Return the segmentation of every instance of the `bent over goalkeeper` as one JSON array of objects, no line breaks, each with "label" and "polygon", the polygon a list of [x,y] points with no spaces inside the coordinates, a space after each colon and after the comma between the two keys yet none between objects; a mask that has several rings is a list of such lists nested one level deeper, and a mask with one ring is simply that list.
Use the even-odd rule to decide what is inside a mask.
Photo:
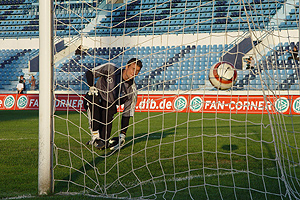
[{"label": "bent over goalkeeper", "polygon": [[[114,64],[110,63],[104,64],[87,71],[86,74],[87,82],[90,88],[86,96],[87,101],[85,105],[89,119],[91,134],[91,140],[86,144],[93,145],[98,149],[110,148],[110,150],[116,150],[124,145],[127,130],[130,118],[134,114],[137,98],[137,92],[134,77],[138,74],[142,67],[142,62],[136,58],[132,58],[128,62],[125,68],[117,68]],[[113,117],[117,110],[117,106],[123,105],[124,103],[124,109],[122,114],[121,127],[121,131],[118,137],[112,139],[108,142],[111,133]],[[95,80],[99,77],[99,78],[94,86]]]}]

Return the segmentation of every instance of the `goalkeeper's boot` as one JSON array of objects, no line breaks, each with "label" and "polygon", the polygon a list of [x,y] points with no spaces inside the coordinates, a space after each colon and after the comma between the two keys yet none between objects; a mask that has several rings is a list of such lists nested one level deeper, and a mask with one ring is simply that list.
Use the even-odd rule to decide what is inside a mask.
[{"label": "goalkeeper's boot", "polygon": [[109,142],[109,146],[110,150],[115,151],[113,150],[117,150],[123,147],[125,143],[125,134],[120,134],[120,136],[119,137],[115,137],[110,140]]},{"label": "goalkeeper's boot", "polygon": [[86,145],[92,145],[96,148],[100,150],[102,150],[105,146],[104,142],[100,139],[94,139],[96,140],[91,140],[86,143]]},{"label": "goalkeeper's boot", "polygon": [[105,143],[100,139],[96,139],[93,144],[95,148],[99,149],[100,150],[104,149],[105,147]]},{"label": "goalkeeper's boot", "polygon": [[86,143],[86,145],[94,145],[95,148],[99,149],[103,149],[105,146],[104,142],[99,138],[99,132],[97,131],[92,131],[92,136],[91,140]]}]

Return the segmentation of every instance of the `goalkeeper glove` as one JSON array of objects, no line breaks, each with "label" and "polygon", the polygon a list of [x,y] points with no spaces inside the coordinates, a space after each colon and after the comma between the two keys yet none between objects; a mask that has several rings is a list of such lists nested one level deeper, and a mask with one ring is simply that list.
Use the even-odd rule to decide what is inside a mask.
[{"label": "goalkeeper glove", "polygon": [[125,141],[125,139],[126,135],[122,133],[118,136],[120,137],[115,137],[110,140],[109,139],[109,144],[110,150],[117,150],[121,148],[123,145],[124,147]]},{"label": "goalkeeper glove", "polygon": [[88,95],[96,95],[97,97],[98,93],[98,89],[94,86],[90,86],[89,90]]}]

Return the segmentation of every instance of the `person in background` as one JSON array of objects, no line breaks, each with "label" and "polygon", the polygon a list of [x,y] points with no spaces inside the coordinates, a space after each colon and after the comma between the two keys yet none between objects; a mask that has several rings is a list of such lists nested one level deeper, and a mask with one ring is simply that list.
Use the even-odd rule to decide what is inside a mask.
[{"label": "person in background", "polygon": [[16,89],[17,87],[18,94],[23,94],[24,85],[22,80],[20,80],[19,83],[18,82]]},{"label": "person in background", "polygon": [[20,77],[20,80],[22,81],[24,88],[23,86],[23,91],[26,91],[26,80],[22,74]]},{"label": "person in background", "polygon": [[255,67],[255,61],[251,55],[249,58],[250,59],[246,59],[247,63],[247,65],[246,69],[254,69]]},{"label": "person in background", "polygon": [[32,74],[30,81],[29,79],[29,83],[31,84],[31,90],[35,90],[36,84],[36,80],[34,76]]},{"label": "person in background", "polygon": [[81,44],[80,47],[79,45],[75,52],[75,55],[86,55],[86,53]]},{"label": "person in background", "polygon": [[298,48],[295,46],[294,46],[292,51],[286,50],[286,51],[291,53],[291,55],[292,56],[288,57],[288,61],[289,60],[293,59],[299,61],[298,52]]}]

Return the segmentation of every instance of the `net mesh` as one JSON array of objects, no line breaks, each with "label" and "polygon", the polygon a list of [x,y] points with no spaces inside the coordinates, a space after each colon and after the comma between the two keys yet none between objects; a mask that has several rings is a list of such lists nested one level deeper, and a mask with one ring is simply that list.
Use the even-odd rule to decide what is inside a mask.
[{"label": "net mesh", "polygon": [[[55,0],[54,5],[55,41],[56,46],[54,87],[56,92],[54,118],[54,171],[55,193],[73,193],[118,198],[178,199],[299,199],[299,119],[300,106],[298,58],[292,55],[294,46],[299,47],[299,7],[299,3],[291,0],[195,1],[175,0],[171,1],[163,0],[113,1],[115,2],[86,0],[76,1],[63,1]],[[89,89],[84,72],[109,61],[119,67],[125,67],[128,60],[134,56],[143,62],[143,68],[135,80],[139,94],[135,115],[130,119],[125,146],[119,151],[99,150],[85,144],[91,138],[88,117],[82,106],[84,95]],[[237,80],[226,90],[218,90],[210,83],[209,76],[211,68],[221,61],[229,62],[234,66],[237,73]],[[120,134],[122,113],[118,112],[114,117],[111,137],[116,137]],[[250,56],[254,59],[254,66],[247,62]]]}]

